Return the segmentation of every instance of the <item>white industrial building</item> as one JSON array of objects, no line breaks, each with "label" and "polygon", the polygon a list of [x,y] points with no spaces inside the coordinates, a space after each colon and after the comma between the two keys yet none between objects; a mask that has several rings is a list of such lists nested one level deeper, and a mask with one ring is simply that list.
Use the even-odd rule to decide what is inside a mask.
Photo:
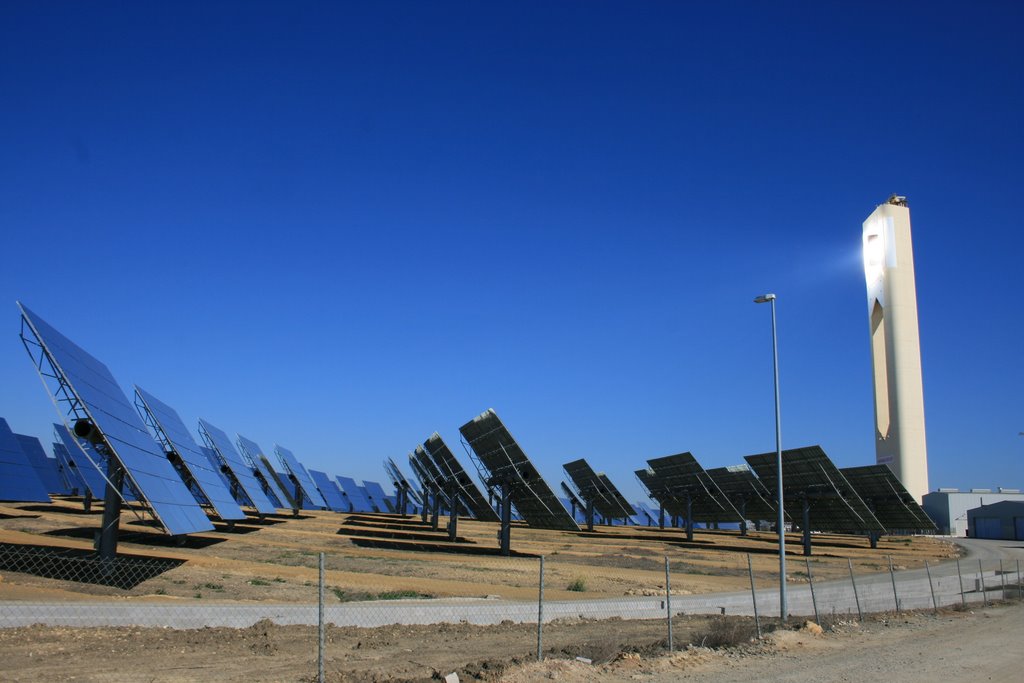
[{"label": "white industrial building", "polygon": [[1024,501],[1018,501],[1014,500],[995,503],[972,509],[968,511],[968,535],[973,538],[983,538],[1005,540],[1024,540]]},{"label": "white industrial building", "polygon": [[968,535],[968,511],[977,508],[1005,501],[1017,501],[1024,502],[1024,495],[1019,489],[1000,488],[994,489],[972,489],[963,492],[958,489],[942,488],[923,496],[923,508],[939,529],[937,533],[963,537]]}]

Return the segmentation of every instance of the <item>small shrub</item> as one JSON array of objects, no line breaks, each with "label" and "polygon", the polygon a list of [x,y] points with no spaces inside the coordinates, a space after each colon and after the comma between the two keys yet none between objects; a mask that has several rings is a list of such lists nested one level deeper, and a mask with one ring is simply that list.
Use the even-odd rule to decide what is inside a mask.
[{"label": "small shrub", "polygon": [[387,591],[378,593],[375,599],[382,600],[391,600],[411,598],[427,598],[431,596],[410,590],[397,590],[395,591]]},{"label": "small shrub", "polygon": [[203,584],[203,587],[211,590],[218,591],[223,591],[224,587],[222,584],[219,584],[207,582],[207,583]]},{"label": "small shrub", "polygon": [[394,600],[410,598],[429,598],[433,596],[411,590],[403,590],[385,591],[377,593],[372,593],[361,591],[357,591],[349,592],[337,587],[332,587],[331,590],[337,599],[341,602],[370,601],[383,600]]},{"label": "small shrub", "polygon": [[248,585],[259,586],[266,586],[270,585],[270,582],[264,579],[258,577],[248,581]]},{"label": "small shrub", "polygon": [[586,579],[582,577],[576,577],[567,587],[567,591],[580,592],[584,592],[587,590],[587,586]]},{"label": "small shrub", "polygon": [[707,630],[696,633],[693,638],[693,644],[714,649],[730,648],[748,644],[757,637],[756,625],[753,620],[738,618],[723,618],[713,620]]},{"label": "small shrub", "polygon": [[166,590],[162,588],[158,588],[155,592],[156,595],[166,595]]},{"label": "small shrub", "polygon": [[822,614],[819,623],[823,630],[828,631],[832,631],[838,623],[842,620],[842,616],[836,613],[834,608],[831,613]]}]

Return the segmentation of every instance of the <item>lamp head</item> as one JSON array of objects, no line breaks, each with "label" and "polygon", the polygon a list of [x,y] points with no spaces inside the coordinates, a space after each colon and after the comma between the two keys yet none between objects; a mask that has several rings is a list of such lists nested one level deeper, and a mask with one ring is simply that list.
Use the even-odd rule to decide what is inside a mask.
[{"label": "lamp head", "polygon": [[762,295],[755,298],[754,301],[756,303],[765,303],[776,300],[776,295],[773,293],[767,293],[769,294]]}]

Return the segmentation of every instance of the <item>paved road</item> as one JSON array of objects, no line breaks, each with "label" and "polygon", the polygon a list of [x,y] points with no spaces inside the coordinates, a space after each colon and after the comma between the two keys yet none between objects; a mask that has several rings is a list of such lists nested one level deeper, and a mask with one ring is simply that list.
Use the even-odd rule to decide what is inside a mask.
[{"label": "paved road", "polygon": [[977,559],[979,558],[987,560],[991,559],[1020,560],[1024,563],[1024,541],[1006,541],[953,537],[947,539],[967,550],[967,558]]},{"label": "paved road", "polygon": [[[900,609],[925,609],[933,607],[933,590],[938,606],[994,599],[1002,595],[1018,596],[1019,567],[1024,567],[1024,542],[953,539],[969,552],[959,563],[951,562],[925,569],[897,572],[895,588],[889,572],[856,576],[856,587],[849,579],[815,583],[813,595],[809,584],[787,585],[789,614],[798,615],[857,614],[858,607],[865,612],[892,611],[898,602]],[[128,625],[197,628],[205,626],[247,627],[264,618],[283,625],[318,623],[317,605],[273,604],[219,604],[210,602],[182,604],[123,602],[59,603],[0,601],[0,627],[24,626],[37,623],[68,626],[103,626]],[[325,621],[341,626],[377,626],[391,624],[467,623],[494,624],[506,621],[534,623],[538,618],[538,602],[488,599],[435,599],[383,601],[326,606]],[[662,597],[628,597],[596,600],[544,601],[544,622],[566,618],[665,618],[667,608]],[[750,591],[671,597],[672,614],[754,614],[754,605]],[[756,597],[760,616],[774,618],[779,614],[779,592],[763,590]],[[1003,571],[999,572],[999,559],[1003,560]]]}]

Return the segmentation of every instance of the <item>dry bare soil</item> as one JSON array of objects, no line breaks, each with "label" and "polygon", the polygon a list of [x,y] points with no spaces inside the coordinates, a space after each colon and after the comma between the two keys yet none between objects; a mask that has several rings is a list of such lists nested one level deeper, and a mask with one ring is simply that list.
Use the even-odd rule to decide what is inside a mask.
[{"label": "dry bare soil", "polygon": [[[545,661],[536,662],[535,629],[527,624],[478,627],[463,624],[328,629],[325,668],[327,681],[432,681],[454,672],[460,679],[522,683],[539,680],[558,680],[573,683],[595,680],[664,682],[681,680],[722,681],[791,681],[795,682],[887,680],[914,681],[1018,681],[1024,655],[1019,645],[1024,622],[1024,607],[1014,604],[972,611],[873,616],[864,623],[838,622],[823,634],[796,623],[768,635],[764,640],[718,650],[699,646],[717,631],[715,622],[738,622],[735,635],[753,636],[751,620],[738,617],[679,617],[674,621],[679,650],[671,655],[665,649],[664,623],[609,620],[548,625],[545,630]],[[3,681],[259,681],[316,681],[316,628],[259,623],[250,628],[182,630],[125,628],[81,629],[34,627],[0,630],[0,648],[4,652]]]},{"label": "dry bare soil", "polygon": [[[755,532],[744,538],[735,531],[699,530],[691,543],[680,529],[601,527],[592,534],[513,528],[513,558],[496,554],[497,525],[461,520],[457,542],[448,542],[443,525],[436,531],[418,518],[310,512],[256,519],[189,537],[180,545],[124,512],[119,553],[159,568],[118,586],[19,566],[0,568],[0,601],[117,601],[201,606],[215,603],[311,603],[317,598],[318,554],[325,553],[328,600],[334,603],[395,597],[537,599],[538,557],[546,557],[546,598],[559,600],[663,594],[665,556],[672,563],[672,593],[687,594],[749,589],[748,554],[759,586],[778,585],[775,535]],[[553,658],[589,657],[599,668],[533,671],[529,662],[537,657],[534,625],[505,623],[486,627],[457,624],[328,629],[327,664],[330,680],[426,680],[458,670],[460,677],[496,680],[503,676],[606,677],[641,675],[651,680],[678,675],[680,663],[732,661],[700,650],[663,658],[665,638],[663,621],[575,620],[545,626],[545,652]],[[0,680],[217,680],[274,681],[309,680],[315,673],[316,629],[263,622],[246,629],[74,628],[36,626],[0,630],[0,645],[5,657]],[[89,552],[100,511],[84,512],[80,500],[68,498],[46,505],[0,505],[0,544],[7,550],[63,555]],[[920,537],[887,537],[873,551],[864,537],[815,534],[814,580],[848,576],[848,557],[859,574],[888,569],[888,555],[899,570],[955,557],[958,549],[943,541]],[[714,624],[708,617],[679,617],[676,642],[700,642]],[[792,558],[790,581],[807,581],[802,558]],[[776,643],[759,656],[786,658],[789,645]],[[914,623],[941,630],[946,622],[920,616]],[[969,617],[952,613],[942,618],[954,625]],[[822,643],[848,636],[826,635]]]}]

